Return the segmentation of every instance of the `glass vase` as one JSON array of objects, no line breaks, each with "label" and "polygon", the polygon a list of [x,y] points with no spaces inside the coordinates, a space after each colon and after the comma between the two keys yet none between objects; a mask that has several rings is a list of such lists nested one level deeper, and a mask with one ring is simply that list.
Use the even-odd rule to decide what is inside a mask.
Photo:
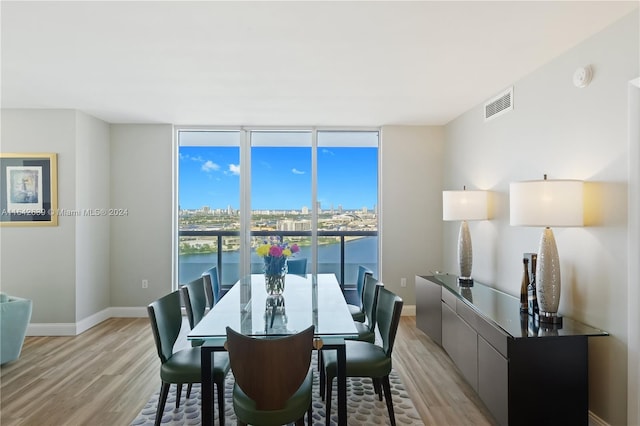
[{"label": "glass vase", "polygon": [[265,287],[268,295],[279,295],[284,292],[285,284],[285,280],[287,269],[287,265],[285,260],[282,265],[277,268],[269,267],[265,264]]}]

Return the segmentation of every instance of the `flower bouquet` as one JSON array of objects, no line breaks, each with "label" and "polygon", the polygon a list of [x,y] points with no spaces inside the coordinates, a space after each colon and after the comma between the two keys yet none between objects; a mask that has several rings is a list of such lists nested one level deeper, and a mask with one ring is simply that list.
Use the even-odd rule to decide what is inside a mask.
[{"label": "flower bouquet", "polygon": [[256,253],[264,259],[264,268],[266,289],[268,294],[281,294],[284,290],[284,281],[287,270],[287,266],[286,262],[287,258],[298,252],[299,248],[297,244],[290,245],[284,241],[283,243],[279,237],[272,237],[264,240],[256,249]]}]

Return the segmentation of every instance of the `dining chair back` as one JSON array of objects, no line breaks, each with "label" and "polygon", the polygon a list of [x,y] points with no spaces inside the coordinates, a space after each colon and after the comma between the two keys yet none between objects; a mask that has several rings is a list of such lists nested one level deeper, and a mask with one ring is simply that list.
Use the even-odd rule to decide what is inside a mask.
[{"label": "dining chair back", "polygon": [[367,276],[373,276],[373,272],[369,269],[362,265],[359,265],[357,279],[356,284],[357,300],[359,301],[358,305],[348,304],[349,310],[351,314],[354,321],[365,322],[366,318],[365,313],[363,307],[363,295],[364,283]]},{"label": "dining chair back", "polygon": [[365,316],[365,322],[354,321],[358,335],[358,337],[354,340],[359,340],[374,343],[375,341],[375,331],[377,320],[377,309],[379,289],[384,285],[371,275],[365,275],[365,280],[363,292],[363,309]]},{"label": "dining chair back", "polygon": [[[164,296],[148,305],[147,310],[157,350],[161,363],[160,371],[161,387],[156,414],[155,425],[160,425],[171,383],[176,384],[177,388],[176,408],[179,407],[182,384],[201,383],[201,358],[200,347],[191,347],[180,350],[174,352],[174,348],[181,331],[182,323],[182,316],[180,302],[180,294],[178,290]],[[213,382],[217,388],[219,416],[220,422],[224,424],[224,383],[226,375],[230,369],[229,358],[227,352],[215,352],[212,371]]]},{"label": "dining chair back", "polygon": [[221,289],[217,266],[213,266],[202,274],[202,276],[204,279],[204,285],[207,303],[210,310],[213,307],[221,297]]},{"label": "dining chair back", "polygon": [[287,269],[288,273],[292,274],[301,275],[306,275],[307,267],[307,258],[288,258],[287,261]]},{"label": "dining chair back", "polygon": [[254,338],[239,333],[227,327],[227,341],[225,345],[230,357],[231,368],[235,378],[233,397],[234,410],[239,424],[266,425],[280,425],[289,423],[304,424],[304,413],[308,412],[308,420],[311,425],[311,409],[313,374],[310,367],[314,333],[314,325],[300,332],[289,336],[274,338]]},{"label": "dining chair back", "polygon": [[205,280],[204,276],[202,276],[181,287],[180,289],[190,327],[192,330],[197,325],[204,316],[207,308],[207,303],[205,289]]},{"label": "dining chair back", "polygon": [[[403,305],[403,300],[394,293],[384,288],[380,288],[377,306],[377,322],[382,342],[381,346],[369,342],[350,340],[345,342],[346,362],[346,377],[371,377],[375,389],[381,401],[383,391],[391,425],[396,426],[389,377],[392,370],[392,352],[398,328]],[[324,368],[321,372],[320,381],[320,393],[324,388],[324,394],[326,405],[327,419],[330,419],[332,382],[337,374],[337,357],[334,351],[325,351],[323,358]]]}]

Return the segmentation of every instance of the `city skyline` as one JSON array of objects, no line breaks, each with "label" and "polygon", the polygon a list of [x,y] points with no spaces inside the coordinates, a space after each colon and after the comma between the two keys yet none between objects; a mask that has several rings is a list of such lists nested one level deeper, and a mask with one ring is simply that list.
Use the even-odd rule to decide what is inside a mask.
[{"label": "city skyline", "polygon": [[[226,210],[230,206],[236,211],[240,206],[240,152],[238,147],[222,146],[180,146],[179,151],[179,205],[182,210],[197,210],[207,206],[212,210]],[[251,210],[301,210],[306,207],[312,209],[311,190],[311,147],[253,147],[251,151],[252,165]],[[323,210],[338,209],[339,204],[345,210],[375,209],[377,204],[377,148],[367,147],[320,147],[318,151],[318,200]]]}]

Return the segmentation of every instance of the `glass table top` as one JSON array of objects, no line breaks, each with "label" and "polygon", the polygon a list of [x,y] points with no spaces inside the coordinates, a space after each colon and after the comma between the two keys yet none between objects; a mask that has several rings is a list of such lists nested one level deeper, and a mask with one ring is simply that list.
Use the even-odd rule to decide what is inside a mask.
[{"label": "glass table top", "polygon": [[311,325],[315,325],[315,334],[323,339],[332,338],[342,339],[357,336],[356,328],[337,280],[334,274],[313,274],[301,275],[287,274],[285,280],[285,289],[281,295],[273,296],[268,295],[265,288],[265,278],[263,274],[253,274],[238,281],[188,334],[189,340],[206,340],[213,343],[225,339],[227,326],[243,334],[251,336],[280,336],[292,334],[302,331]]}]

